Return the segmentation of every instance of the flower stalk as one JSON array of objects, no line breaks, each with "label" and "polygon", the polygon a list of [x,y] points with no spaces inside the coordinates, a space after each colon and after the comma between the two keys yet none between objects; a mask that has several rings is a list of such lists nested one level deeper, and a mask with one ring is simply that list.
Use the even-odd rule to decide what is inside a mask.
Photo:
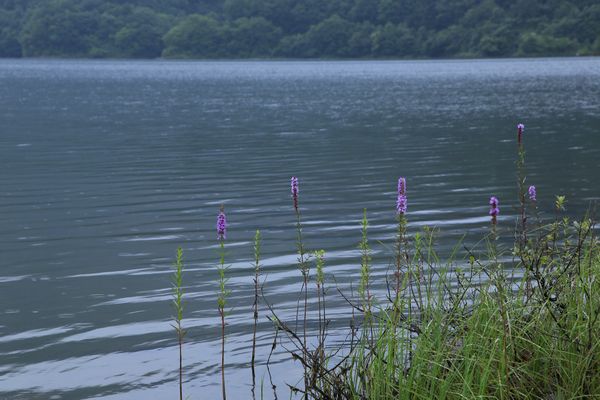
[{"label": "flower stalk", "polygon": [[[304,293],[303,333],[303,343],[304,349],[307,350],[307,323],[308,301],[308,289],[309,269],[302,237],[302,231],[301,218],[299,206],[299,185],[297,177],[293,176],[291,179],[291,192],[296,218],[297,243],[298,259],[298,266],[303,277],[303,284],[302,289]],[[309,380],[307,367],[307,356],[306,351],[303,352],[304,377],[305,385],[305,391],[308,387]]]},{"label": "flower stalk", "polygon": [[521,122],[517,126],[517,142],[518,146],[517,171],[517,177],[519,200],[520,218],[519,239],[518,243],[519,247],[519,252],[523,251],[526,245],[527,239],[527,231],[526,224],[527,220],[526,211],[526,198],[527,192],[525,188],[526,177],[525,162],[525,151],[523,141],[523,135],[525,127]]},{"label": "flower stalk", "polygon": [[399,298],[401,289],[402,275],[402,264],[408,264],[408,257],[406,239],[407,220],[405,215],[407,211],[406,180],[403,176],[398,179],[396,208],[397,226],[396,251],[396,263],[395,280],[396,284],[395,291],[396,301]]},{"label": "flower stalk", "polygon": [[225,318],[226,314],[225,310],[227,297],[229,296],[230,292],[226,287],[227,279],[225,274],[228,267],[225,266],[225,244],[227,225],[226,216],[224,210],[224,206],[221,206],[217,219],[217,237],[219,241],[220,257],[220,261],[218,267],[217,267],[219,275],[219,292],[217,300],[218,310],[221,320],[221,373],[222,395],[222,399],[226,400],[225,371]]}]

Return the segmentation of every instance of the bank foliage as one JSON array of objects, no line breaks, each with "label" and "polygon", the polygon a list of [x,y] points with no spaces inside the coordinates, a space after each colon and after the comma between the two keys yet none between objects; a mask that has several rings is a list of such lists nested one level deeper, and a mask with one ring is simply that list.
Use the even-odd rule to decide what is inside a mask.
[{"label": "bank foliage", "polygon": [[469,57],[547,56],[600,54],[600,3],[594,0],[262,0],[0,0],[0,57],[32,57],[215,58],[280,57],[307,58],[422,58]]}]

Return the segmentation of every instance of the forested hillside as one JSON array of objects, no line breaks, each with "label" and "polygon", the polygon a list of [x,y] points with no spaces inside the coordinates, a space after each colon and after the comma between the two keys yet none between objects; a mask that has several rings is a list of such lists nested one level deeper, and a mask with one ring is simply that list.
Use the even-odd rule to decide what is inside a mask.
[{"label": "forested hillside", "polygon": [[596,0],[0,0],[0,57],[106,57],[151,58],[161,57],[184,58],[306,57],[359,58],[490,57],[600,54],[600,2]]}]

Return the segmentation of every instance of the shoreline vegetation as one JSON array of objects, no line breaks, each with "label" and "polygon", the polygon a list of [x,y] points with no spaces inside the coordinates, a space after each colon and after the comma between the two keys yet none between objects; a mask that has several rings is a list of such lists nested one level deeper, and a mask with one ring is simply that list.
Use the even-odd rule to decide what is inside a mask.
[{"label": "shoreline vegetation", "polygon": [[557,56],[553,55],[527,56],[491,57],[470,56],[466,55],[440,58],[429,58],[425,57],[421,58],[411,57],[404,58],[386,57],[343,58],[325,57],[306,58],[294,57],[284,57],[222,58],[171,57],[143,58],[119,57],[104,57],[100,58],[75,56],[42,56],[20,57],[0,57],[0,60],[38,60],[59,61],[63,60],[68,61],[93,61],[100,62],[104,61],[108,62],[112,61],[161,62],[183,62],[187,61],[192,62],[292,62],[345,62],[360,61],[369,62],[373,61],[384,62],[430,62],[469,61],[538,60],[542,61],[546,59],[585,59],[600,58],[600,53],[596,54],[576,55],[563,55]]},{"label": "shoreline vegetation", "polygon": [[[442,259],[436,252],[436,237],[444,233],[433,227],[410,234],[410,179],[399,177],[395,212],[397,231],[386,276],[387,294],[377,297],[372,291],[368,212],[364,210],[357,246],[361,256],[355,261],[360,278],[356,292],[346,293],[335,286],[335,278],[327,274],[327,250],[307,249],[303,242],[303,216],[311,211],[300,207],[300,180],[296,177],[291,177],[291,193],[296,239],[298,278],[302,285],[298,297],[295,320],[278,318],[277,309],[263,292],[260,258],[264,252],[259,231],[255,233],[253,258],[249,261],[248,275],[253,278],[254,296],[251,312],[255,321],[266,318],[273,323],[273,350],[277,344],[289,354],[290,359],[302,366],[302,378],[288,383],[281,396],[308,399],[460,399],[483,398],[506,399],[596,399],[600,397],[600,244],[597,234],[594,205],[578,220],[569,219],[564,212],[568,200],[559,194],[549,202],[546,195],[539,198],[536,187],[527,182],[525,155],[525,126],[519,123],[516,138],[516,177],[519,205],[516,221],[500,224],[501,194],[489,194],[489,232],[474,246],[458,242],[449,257]],[[226,229],[225,209],[221,207],[217,221],[217,237],[219,245],[217,309],[221,320],[221,336],[223,347],[227,336],[225,302],[227,296]],[[327,298],[341,295],[352,309],[344,343],[330,344]],[[181,351],[185,320],[182,315],[182,253],[178,249],[173,278],[174,327]],[[252,377],[252,398],[264,398],[264,382],[256,389],[254,339],[248,370]],[[225,350],[222,346],[221,373],[222,399],[226,398]],[[185,367],[179,360],[180,397]],[[503,236],[515,238],[511,246],[499,239]],[[279,395],[271,380],[274,399]],[[265,362],[270,379],[269,358]]]},{"label": "shoreline vegetation", "polygon": [[213,59],[283,58],[291,59],[409,59],[488,58],[600,55],[600,4],[593,0],[527,0],[517,1],[495,0],[342,0],[330,1],[306,0],[6,0],[0,0],[0,57],[138,58]]}]

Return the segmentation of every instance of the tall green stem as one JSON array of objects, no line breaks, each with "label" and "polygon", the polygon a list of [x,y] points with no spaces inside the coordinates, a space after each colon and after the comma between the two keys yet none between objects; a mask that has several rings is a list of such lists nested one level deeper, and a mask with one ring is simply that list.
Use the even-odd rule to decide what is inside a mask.
[{"label": "tall green stem", "polygon": [[224,238],[220,237],[220,264],[218,269],[219,271],[219,285],[218,308],[221,319],[221,373],[222,395],[222,399],[226,400],[225,371],[225,313],[226,299],[230,292],[226,288],[226,284],[227,280],[225,274],[226,269],[225,262],[225,251]]},{"label": "tall green stem", "polygon": [[258,318],[259,286],[260,264],[261,235],[259,230],[257,230],[255,235],[254,244],[254,260],[255,262],[254,267],[255,271],[254,284],[254,300],[253,309],[254,323],[253,330],[252,353],[251,362],[253,385],[253,389],[255,385],[255,364],[256,342],[256,338]]},{"label": "tall green stem", "polygon": [[370,268],[371,258],[371,251],[369,246],[367,230],[368,226],[367,212],[364,208],[361,224],[362,237],[359,246],[361,253],[361,277],[359,289],[359,295],[365,315],[365,325],[369,330],[369,341],[372,342],[373,332],[371,306],[370,280],[371,272]]},{"label": "tall green stem", "polygon": [[304,369],[305,393],[308,388],[308,381],[307,360],[307,321],[308,299],[308,282],[309,272],[307,263],[305,258],[305,251],[302,238],[302,228],[299,208],[295,208],[296,216],[297,243],[299,268],[302,274],[303,278],[304,302],[303,329],[303,345],[304,349],[303,353]]},{"label": "tall green stem", "polygon": [[182,328],[183,312],[184,307],[183,302],[183,253],[180,246],[177,250],[174,274],[173,275],[173,305],[175,309],[175,323],[174,328],[177,335],[179,351],[179,394],[180,400],[183,400],[183,341],[186,331]]}]

